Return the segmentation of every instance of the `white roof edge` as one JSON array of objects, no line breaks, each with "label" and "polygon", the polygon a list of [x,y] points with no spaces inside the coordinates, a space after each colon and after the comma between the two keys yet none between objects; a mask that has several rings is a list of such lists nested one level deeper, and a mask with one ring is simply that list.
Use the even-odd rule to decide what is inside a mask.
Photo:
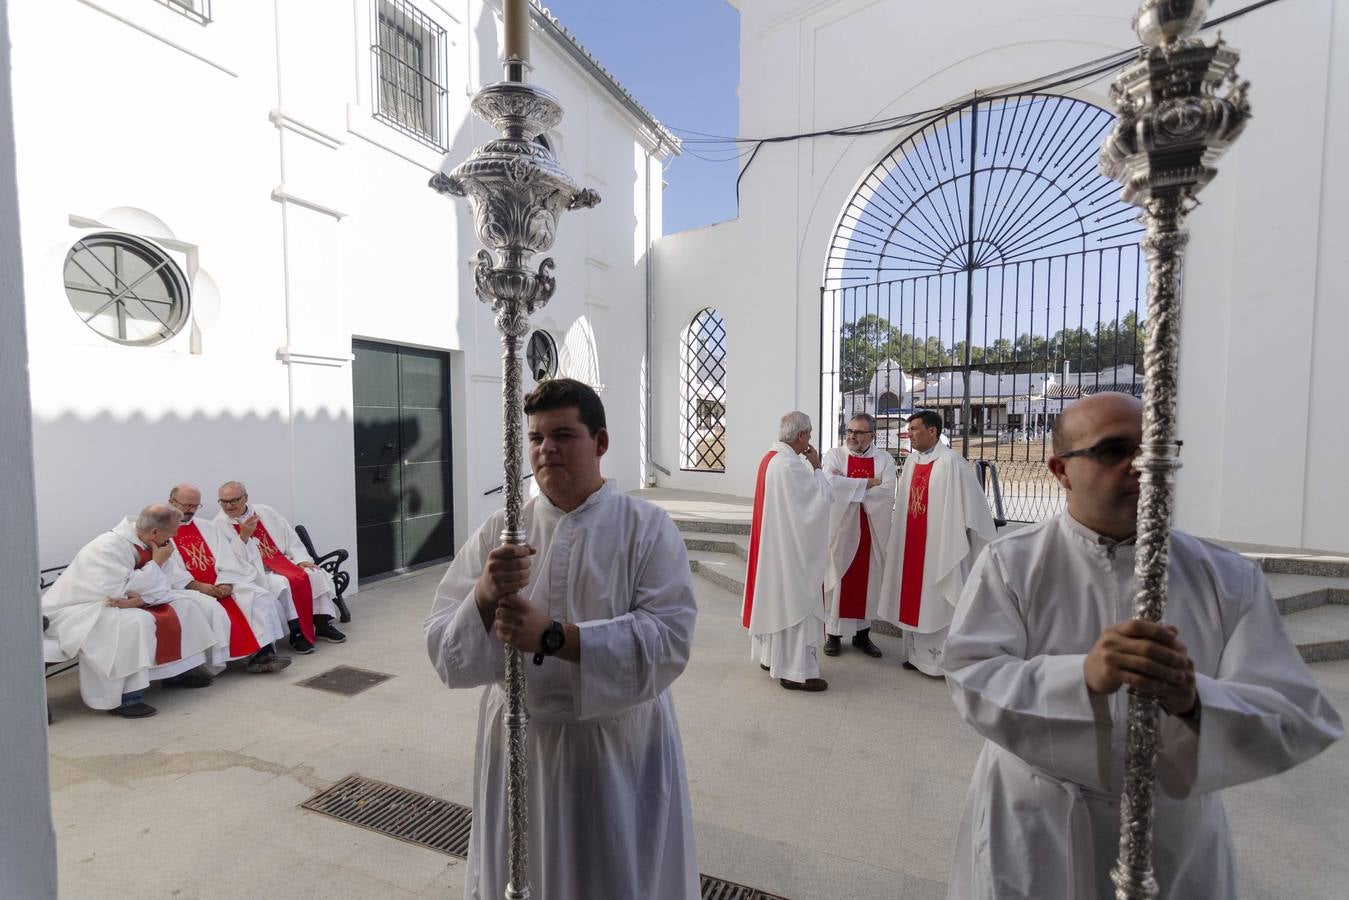
[{"label": "white roof edge", "polygon": [[666,145],[674,156],[682,152],[682,142],[632,95],[569,31],[539,0],[531,0],[531,8],[541,31],[550,35],[579,64],[613,95],[615,99],[652,132],[657,146]]}]

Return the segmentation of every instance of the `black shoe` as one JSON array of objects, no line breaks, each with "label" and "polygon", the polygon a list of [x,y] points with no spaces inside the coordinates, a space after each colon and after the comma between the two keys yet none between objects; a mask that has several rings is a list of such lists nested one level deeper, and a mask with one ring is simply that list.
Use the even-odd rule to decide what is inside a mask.
[{"label": "black shoe", "polygon": [[828,682],[821,678],[811,678],[804,682],[797,682],[784,679],[780,679],[781,686],[785,689],[790,690],[813,692],[820,692],[826,690],[828,686]]},{"label": "black shoe", "polygon": [[823,650],[824,654],[831,657],[840,655],[841,649],[841,637],[837,635],[827,635]]},{"label": "black shoe", "polygon": [[914,665],[906,660],[902,663],[902,667],[907,670],[918,671],[918,668]]},{"label": "black shoe", "polygon": [[767,665],[760,664],[760,668],[765,671],[770,671],[770,667]]},{"label": "black shoe", "polygon": [[171,687],[195,689],[210,686],[213,680],[210,676],[194,670],[162,681],[161,684],[166,687]]},{"label": "black shoe", "polygon": [[290,635],[288,643],[293,652],[304,655],[306,655],[314,652],[314,645],[307,640],[302,633],[297,632]]},{"label": "black shoe", "polygon": [[869,629],[865,629],[856,633],[852,640],[853,646],[872,658],[878,658],[883,655],[881,650],[870,640],[869,633]]},{"label": "black shoe", "polygon": [[277,656],[273,653],[264,657],[260,653],[249,659],[245,667],[246,671],[250,673],[271,673],[283,670],[291,664],[291,658]]},{"label": "black shoe", "polygon": [[346,641],[346,636],[329,621],[315,622],[315,634],[317,638],[334,643],[342,643]]},{"label": "black shoe", "polygon": [[157,713],[157,708],[143,702],[136,702],[127,704],[106,711],[110,714],[120,716],[126,718],[143,718],[152,716]]}]

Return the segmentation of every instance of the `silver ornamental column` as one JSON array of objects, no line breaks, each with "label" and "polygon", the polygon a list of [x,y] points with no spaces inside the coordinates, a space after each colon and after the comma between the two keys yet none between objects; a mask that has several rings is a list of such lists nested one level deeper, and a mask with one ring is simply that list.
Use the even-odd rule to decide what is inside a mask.
[{"label": "silver ornamental column", "polygon": [[[1134,617],[1159,622],[1166,604],[1169,530],[1173,503],[1173,472],[1179,468],[1176,411],[1180,311],[1179,280],[1183,251],[1189,237],[1182,220],[1195,204],[1195,194],[1217,174],[1212,165],[1240,134],[1249,116],[1245,82],[1236,81],[1237,53],[1219,41],[1211,47],[1192,37],[1204,21],[1209,0],[1144,0],[1133,24],[1144,45],[1140,58],[1118,76],[1110,92],[1120,114],[1114,130],[1101,147],[1100,172],[1123,185],[1122,199],[1142,208],[1146,234],[1141,243],[1149,259],[1142,450],[1135,464],[1141,474],[1135,576],[1137,587]],[[1131,690],[1129,696],[1119,858],[1111,873],[1117,900],[1145,900],[1159,893],[1151,862],[1158,700]]]},{"label": "silver ornamental column", "polygon": [[[560,122],[563,112],[555,96],[524,82],[525,59],[507,56],[504,81],[483,87],[472,100],[472,110],[503,134],[477,148],[468,159],[448,173],[443,170],[429,181],[433,190],[469,198],[479,240],[496,253],[478,250],[475,280],[477,297],[492,306],[502,341],[502,446],[506,521],[500,537],[503,544],[524,544],[525,534],[521,527],[522,492],[521,365],[519,347],[529,328],[529,316],[548,301],[555,289],[552,258],[543,259],[536,272],[527,265],[534,254],[550,249],[562,211],[595,206],[601,198],[593,190],[580,188],[559,166],[551,150],[534,139]],[[509,860],[507,900],[525,900],[531,896],[528,878],[525,680],[521,653],[508,647],[504,656],[508,701],[502,718],[507,732]]]}]

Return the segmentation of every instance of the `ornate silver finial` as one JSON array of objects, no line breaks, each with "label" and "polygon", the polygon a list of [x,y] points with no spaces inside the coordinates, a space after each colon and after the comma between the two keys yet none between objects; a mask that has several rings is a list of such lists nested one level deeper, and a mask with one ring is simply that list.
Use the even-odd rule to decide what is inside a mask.
[{"label": "ornate silver finial", "polygon": [[1176,41],[1188,40],[1196,33],[1205,20],[1211,0],[1144,0],[1132,22],[1134,30],[1144,45],[1155,48]]}]

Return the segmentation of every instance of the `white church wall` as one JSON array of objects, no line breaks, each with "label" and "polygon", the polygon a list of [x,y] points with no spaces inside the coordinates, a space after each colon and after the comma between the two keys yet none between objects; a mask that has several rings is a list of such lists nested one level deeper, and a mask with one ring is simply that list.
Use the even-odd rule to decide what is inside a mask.
[{"label": "white church wall", "polygon": [[[1347,500],[1332,461],[1349,447],[1344,424],[1317,399],[1343,393],[1349,378],[1326,357],[1332,342],[1320,323],[1340,321],[1343,293],[1326,271],[1339,225],[1321,211],[1338,188],[1328,162],[1343,153],[1344,110],[1349,89],[1331,77],[1349,50],[1329,0],[1269,7],[1222,26],[1224,37],[1242,52],[1241,74],[1253,82],[1254,120],[1220,167],[1222,174],[1202,195],[1187,259],[1181,412],[1188,466],[1181,472],[1177,524],[1210,536],[1280,545],[1343,548],[1347,539],[1332,529]],[[741,8],[741,133],[750,137],[814,131],[928,109],[1052,72],[1136,44],[1128,24],[1136,5],[1123,1],[1117,10],[1059,0],[991,4],[967,0],[935,6],[886,1],[797,4],[786,0],[743,0]],[[901,139],[903,131],[860,137],[833,137],[764,146],[741,182],[740,220],[725,232],[730,245],[678,234],[659,242],[661,316],[707,284],[720,284],[735,352],[730,356],[730,382],[778,412],[796,405],[815,415],[819,400],[819,290],[829,241],[841,211],[860,179]],[[1257,436],[1252,424],[1271,409],[1287,416],[1277,442],[1292,461],[1271,475],[1263,463],[1269,439]],[[732,452],[720,491],[752,492],[756,455]],[[662,421],[677,433],[678,391],[658,388],[678,370],[675,356],[663,361],[657,381]],[[728,444],[763,444],[762,422],[748,435],[728,410]],[[1107,78],[1073,95],[1108,108]],[[756,323],[747,342],[731,323],[748,320]],[[660,483],[683,487],[687,478],[662,476]],[[794,316],[779,315],[785,300]]]},{"label": "white church wall", "polygon": [[[58,0],[15,10],[16,120],[29,311],[41,558],[44,565],[64,564],[89,537],[188,479],[202,486],[212,516],[215,486],[232,477],[245,480],[253,497],[308,525],[320,550],[341,546],[355,552],[351,357],[353,337],[450,352],[455,538],[460,543],[501,500],[483,493],[500,483],[500,348],[490,309],[473,295],[472,258],[478,246],[467,204],[426,187],[444,155],[371,118],[370,0],[351,0],[347,14],[316,16],[310,3],[286,0],[262,10],[215,3],[215,20],[203,27],[155,3]],[[564,216],[556,246],[558,293],[545,309],[561,336],[584,316],[594,333],[601,380],[616,442],[638,446],[646,264],[633,233],[644,234],[645,153],[655,146],[637,119],[536,27],[533,78],[561,97],[567,114],[555,137],[565,168],[584,185],[603,172],[601,206]],[[181,258],[194,290],[194,326],[159,347],[123,347],[94,334],[75,317],[62,288],[62,265],[73,240],[97,224],[153,237]],[[495,133],[468,113],[469,99],[482,84],[499,78],[497,8],[483,2],[449,5],[426,0],[417,6],[447,31],[449,152],[460,159]],[[639,485],[642,471],[630,452],[605,470],[627,490]]]}]

